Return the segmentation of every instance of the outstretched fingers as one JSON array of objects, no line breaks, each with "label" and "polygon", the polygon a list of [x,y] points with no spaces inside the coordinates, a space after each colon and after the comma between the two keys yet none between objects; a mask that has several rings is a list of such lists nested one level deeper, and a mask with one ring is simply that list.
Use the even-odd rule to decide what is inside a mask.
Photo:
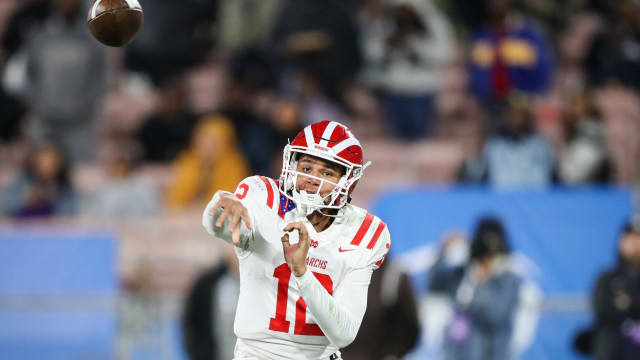
[{"label": "outstretched fingers", "polygon": [[224,222],[231,213],[232,215],[232,213],[231,209],[227,207],[223,207],[223,211],[222,212],[218,218],[216,222],[216,227],[220,228],[221,227],[223,226]]},{"label": "outstretched fingers", "polygon": [[240,240],[241,228],[241,221],[244,221],[246,226],[250,230],[252,230],[252,224],[247,209],[238,201],[234,198],[223,195],[208,211],[208,215],[212,217],[215,215],[218,210],[223,209],[216,220],[214,226],[217,228],[223,228],[225,221],[229,220],[228,228],[227,230],[231,235],[233,243],[238,244]]},{"label": "outstretched fingers", "polygon": [[231,232],[232,238],[232,240],[234,244],[238,244],[240,240],[240,230],[238,227]]},{"label": "outstretched fingers", "polygon": [[216,202],[213,207],[211,207],[208,213],[209,216],[214,216],[215,212],[220,208],[222,207],[222,201],[220,200]]},{"label": "outstretched fingers", "polygon": [[233,242],[237,244],[239,242],[240,234],[240,227],[241,221],[245,221],[244,222],[246,226],[250,231],[252,228],[250,219],[247,211],[245,207],[241,207],[235,209],[232,214],[229,227],[229,231],[232,235]]},{"label": "outstretched fingers", "polygon": [[229,229],[229,231],[232,235],[233,242],[237,244],[239,242],[240,234],[240,225],[242,220],[242,216],[238,212],[234,212],[231,218]]},{"label": "outstretched fingers", "polygon": [[251,220],[248,213],[247,209],[243,207],[242,209],[241,216],[244,221],[246,226],[249,230],[253,230],[252,227]]}]

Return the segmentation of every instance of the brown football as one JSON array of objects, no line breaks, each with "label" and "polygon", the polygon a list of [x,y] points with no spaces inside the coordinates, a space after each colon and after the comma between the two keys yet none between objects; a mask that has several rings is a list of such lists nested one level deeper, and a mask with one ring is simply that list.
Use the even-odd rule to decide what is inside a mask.
[{"label": "brown football", "polygon": [[91,33],[97,40],[106,45],[114,47],[119,47],[131,42],[139,32],[142,26],[144,19],[143,9],[137,0],[95,0],[89,10],[88,17],[88,25]]}]

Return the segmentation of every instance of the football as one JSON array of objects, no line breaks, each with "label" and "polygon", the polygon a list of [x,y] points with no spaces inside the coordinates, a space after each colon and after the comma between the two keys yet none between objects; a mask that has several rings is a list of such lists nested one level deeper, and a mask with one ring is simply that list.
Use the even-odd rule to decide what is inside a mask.
[{"label": "football", "polygon": [[141,29],[144,19],[143,9],[137,0],[95,0],[89,10],[88,17],[88,26],[93,37],[103,44],[112,47],[119,47],[125,45],[134,39]]}]

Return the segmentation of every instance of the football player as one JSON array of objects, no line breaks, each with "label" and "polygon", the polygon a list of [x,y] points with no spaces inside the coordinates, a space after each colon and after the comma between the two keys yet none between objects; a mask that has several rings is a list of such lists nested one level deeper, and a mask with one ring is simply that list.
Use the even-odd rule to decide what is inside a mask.
[{"label": "football player", "polygon": [[218,190],[203,212],[203,225],[210,234],[234,245],[239,259],[240,275],[240,292],[234,328],[237,338],[234,359],[341,359],[339,349],[349,345],[356,336],[366,309],[368,285],[373,271],[381,265],[390,247],[390,235],[385,223],[365,210],[350,204],[350,195],[369,163],[364,164],[362,146],[347,127],[332,121],[324,121],[305,127],[284,150],[282,173],[278,181],[260,176],[249,177],[238,184],[234,194]]}]

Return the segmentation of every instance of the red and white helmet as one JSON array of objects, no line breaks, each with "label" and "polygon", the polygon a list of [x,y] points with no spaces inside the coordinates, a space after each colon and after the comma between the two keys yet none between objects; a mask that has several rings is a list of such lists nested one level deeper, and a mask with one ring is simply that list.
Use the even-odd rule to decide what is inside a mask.
[{"label": "red and white helmet", "polygon": [[[348,201],[349,196],[354,189],[357,182],[363,174],[365,168],[369,166],[370,162],[363,164],[363,153],[361,144],[347,127],[337,122],[325,120],[308,126],[298,133],[292,142],[285,146],[283,157],[283,166],[279,184],[281,192],[290,199],[303,211],[308,214],[320,209],[341,209]],[[297,172],[297,161],[300,154],[306,154],[327,160],[344,167],[346,171],[337,183],[333,183],[324,179]],[[312,194],[296,189],[298,175],[314,178],[320,182],[317,192]],[[334,190],[323,198],[320,193],[323,183],[329,183],[335,186]]]}]

